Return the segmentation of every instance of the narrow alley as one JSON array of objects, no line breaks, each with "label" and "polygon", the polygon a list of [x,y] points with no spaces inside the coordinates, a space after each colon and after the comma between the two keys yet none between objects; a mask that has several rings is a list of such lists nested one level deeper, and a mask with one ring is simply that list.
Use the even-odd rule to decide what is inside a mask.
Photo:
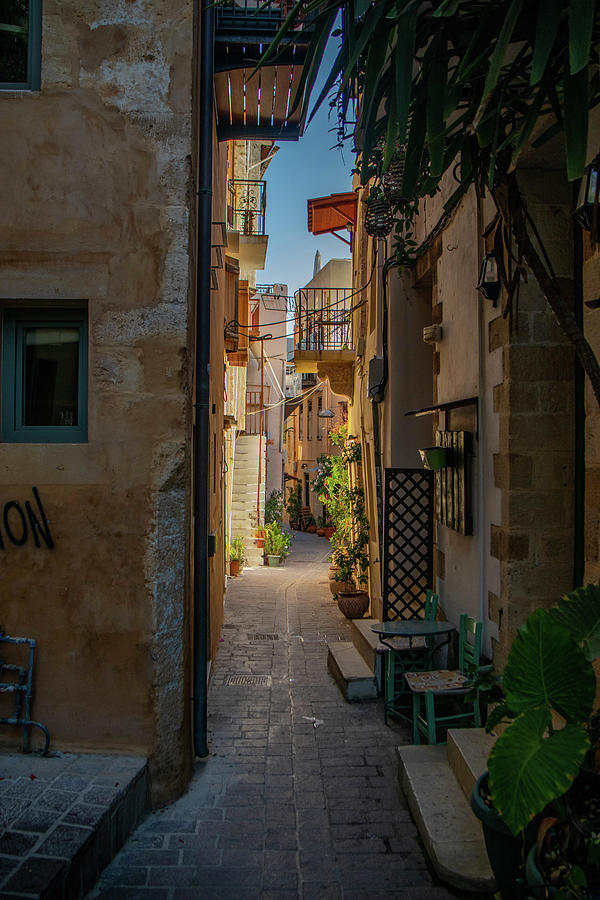
[{"label": "narrow alley", "polygon": [[[409,733],[396,723],[385,727],[381,701],[353,704],[345,702],[327,670],[326,640],[348,639],[349,624],[332,601],[327,578],[327,543],[313,534],[295,533],[290,557],[281,569],[247,568],[240,578],[229,580],[222,637],[209,692],[210,757],[198,763],[188,792],[175,804],[151,814],[125,845],[89,896],[103,900],[184,900],[202,898],[241,900],[301,897],[321,900],[393,897],[408,900],[443,900],[457,895],[437,883],[427,866],[413,822],[398,791],[395,746],[406,741]],[[241,676],[260,676],[253,685],[236,684]]]}]

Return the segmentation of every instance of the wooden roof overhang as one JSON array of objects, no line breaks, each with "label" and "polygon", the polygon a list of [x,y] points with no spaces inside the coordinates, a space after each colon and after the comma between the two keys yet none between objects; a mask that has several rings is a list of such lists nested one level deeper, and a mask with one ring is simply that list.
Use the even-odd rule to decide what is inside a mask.
[{"label": "wooden roof overhang", "polygon": [[272,3],[269,8],[254,0],[236,0],[217,7],[215,39],[215,72],[214,76],[218,140],[252,139],[297,140],[303,132],[306,117],[308,97],[303,97],[292,112],[292,107],[300,81],[307,47],[312,33],[310,27],[305,26],[294,32],[290,41],[280,47],[268,64],[257,69],[258,62],[281,26],[289,10],[287,0]]}]

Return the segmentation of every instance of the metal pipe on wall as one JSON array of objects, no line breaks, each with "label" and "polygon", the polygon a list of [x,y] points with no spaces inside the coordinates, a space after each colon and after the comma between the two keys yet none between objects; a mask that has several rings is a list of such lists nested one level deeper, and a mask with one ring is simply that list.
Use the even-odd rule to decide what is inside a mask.
[{"label": "metal pipe on wall", "polygon": [[193,475],[194,479],[193,510],[194,521],[193,530],[193,602],[194,624],[193,640],[194,662],[193,687],[193,728],[194,750],[198,757],[208,756],[207,735],[207,680],[209,597],[208,542],[209,521],[208,508],[209,454],[210,338],[212,183],[214,37],[214,5],[206,0],[201,0],[200,25],[201,31],[199,45],[200,53],[197,232],[196,263],[195,413],[193,453]]}]

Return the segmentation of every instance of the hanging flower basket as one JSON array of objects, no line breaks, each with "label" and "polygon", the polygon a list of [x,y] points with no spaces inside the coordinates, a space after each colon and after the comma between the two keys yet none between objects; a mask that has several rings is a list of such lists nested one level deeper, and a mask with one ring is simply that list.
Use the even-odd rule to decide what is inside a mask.
[{"label": "hanging flower basket", "polygon": [[393,221],[392,209],[388,201],[382,196],[378,196],[367,199],[367,207],[364,224],[367,232],[370,236],[383,238],[388,236],[391,232]]},{"label": "hanging flower basket", "polygon": [[436,446],[427,448],[419,449],[419,453],[423,463],[424,468],[432,470],[439,470],[449,466],[449,456],[447,448]]},{"label": "hanging flower basket", "polygon": [[382,188],[386,199],[392,205],[399,205],[405,203],[406,199],[403,194],[404,162],[404,153],[396,153],[390,163],[387,170],[382,177]]}]

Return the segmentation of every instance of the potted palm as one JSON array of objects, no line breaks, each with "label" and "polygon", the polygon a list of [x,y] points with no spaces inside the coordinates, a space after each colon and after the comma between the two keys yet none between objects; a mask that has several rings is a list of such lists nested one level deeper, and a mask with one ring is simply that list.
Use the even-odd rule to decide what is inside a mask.
[{"label": "potted palm", "polygon": [[245,546],[243,539],[240,537],[234,537],[231,541],[229,553],[230,565],[230,575],[235,576],[239,575],[241,566],[244,560]]},{"label": "potted palm", "polygon": [[[597,861],[600,843],[596,826],[600,815],[600,765],[599,714],[596,705],[597,684],[593,662],[600,657],[600,585],[590,585],[563,596],[555,608],[536,610],[518,630],[510,651],[503,677],[504,702],[491,713],[487,726],[489,731],[502,721],[510,723],[495,743],[488,760],[488,773],[477,782],[472,799],[473,810],[482,819],[488,854],[503,898],[520,897],[515,886],[531,843],[530,874],[537,860],[539,896],[570,898],[591,896],[583,879],[598,877]],[[498,847],[498,835],[508,849],[511,837],[513,872],[509,872],[507,858]]]}]

